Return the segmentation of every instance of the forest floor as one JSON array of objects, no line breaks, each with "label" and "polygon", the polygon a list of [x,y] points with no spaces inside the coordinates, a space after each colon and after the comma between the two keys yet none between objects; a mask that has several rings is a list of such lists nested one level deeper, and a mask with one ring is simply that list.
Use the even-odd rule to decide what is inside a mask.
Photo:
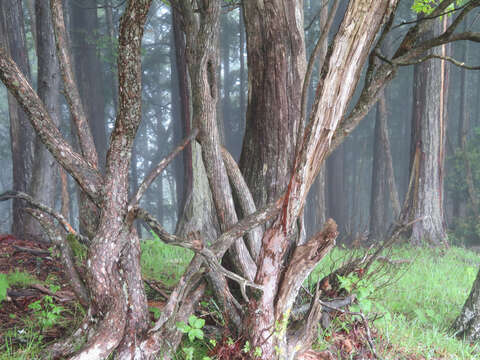
[{"label": "forest floor", "polygon": [[[480,346],[460,341],[453,336],[449,328],[460,311],[479,268],[480,255],[463,248],[440,249],[397,247],[388,256],[391,261],[377,262],[368,274],[355,274],[341,280],[342,285],[357,296],[357,303],[351,306],[349,311],[362,311],[369,320],[369,328],[379,358],[396,360],[457,359],[480,359]],[[0,347],[0,360],[13,359],[38,359],[47,344],[69,333],[82,318],[84,311],[75,300],[59,262],[47,246],[5,235],[0,237],[0,301]],[[206,298],[190,321],[191,327],[200,326],[205,339],[191,341],[186,337],[179,350],[178,359],[202,360],[209,355],[211,359],[242,359],[241,353],[249,351],[248,344],[218,331],[225,324],[221,313],[213,298]],[[152,321],[159,314],[170,289],[185,268],[192,255],[182,249],[165,246],[156,241],[146,241],[142,245],[142,263]],[[310,354],[312,359],[374,359],[367,340],[367,330],[360,320],[351,315],[337,313],[329,328],[319,332],[318,340]],[[306,289],[313,288],[317,280],[351,259],[362,255],[366,251],[337,248],[323,260],[304,285]]]}]

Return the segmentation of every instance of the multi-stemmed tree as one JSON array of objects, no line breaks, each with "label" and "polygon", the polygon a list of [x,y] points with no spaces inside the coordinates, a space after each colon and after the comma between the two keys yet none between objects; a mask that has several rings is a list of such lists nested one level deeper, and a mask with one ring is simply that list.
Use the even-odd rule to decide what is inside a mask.
[{"label": "multi-stemmed tree", "polygon": [[[310,61],[306,62],[302,0],[250,0],[242,3],[245,17],[249,75],[247,129],[240,168],[222,146],[216,120],[218,96],[217,76],[219,19],[222,0],[171,0],[185,36],[185,54],[188,70],[192,109],[191,120],[194,129],[182,146],[196,137],[192,152],[204,166],[213,205],[213,216],[201,219],[217,223],[221,234],[212,239],[200,230],[210,227],[200,223],[184,236],[170,235],[153,216],[139,206],[139,201],[147,188],[172,157],[166,158],[146,177],[134,195],[128,198],[128,177],[133,143],[141,118],[141,45],[143,29],[152,0],[129,0],[120,22],[118,60],[118,111],[107,154],[105,172],[99,171],[97,153],[73,74],[66,42],[61,0],[50,0],[58,55],[66,96],[78,138],[79,152],[64,140],[42,101],[4,48],[0,48],[0,78],[27,114],[36,133],[57,161],[74,179],[99,211],[98,226],[90,241],[76,233],[60,214],[23,194],[7,193],[1,198],[22,197],[36,207],[29,212],[36,217],[62,252],[62,257],[79,300],[88,308],[84,321],[74,334],[50,349],[54,356],[70,356],[74,359],[105,359],[114,352],[117,359],[152,359],[158,355],[169,358],[180,338],[174,323],[190,315],[208,283],[233,327],[262,352],[262,359],[299,359],[316,338],[321,307],[316,294],[300,328],[290,329],[288,321],[292,307],[304,280],[323,256],[333,247],[337,234],[336,223],[331,219],[308,240],[302,236],[302,216],[307,194],[326,157],[353,129],[373,105],[384,87],[394,76],[398,67],[421,59],[426,50],[456,40],[480,40],[480,34],[454,31],[467,13],[480,5],[480,1],[472,1],[461,7],[452,23],[439,34],[426,39],[422,37],[455,0],[445,0],[427,17],[412,24],[392,57],[386,58],[379,49],[393,24],[398,0],[350,0],[343,14],[335,14],[339,1],[335,0]],[[133,222],[140,217],[166,242],[192,249],[196,254],[168,300],[160,317],[152,328],[149,323],[146,298],[140,271],[140,244]],[[83,280],[74,267],[64,234],[52,225],[51,215],[68,231],[89,245],[86,275]],[[316,57],[328,36],[334,16],[341,16],[341,23],[324,56],[312,107],[307,117],[307,91]],[[360,97],[348,114],[348,107],[368,59],[368,65]],[[227,279],[235,280],[240,286],[240,294],[231,291]],[[228,250],[230,270],[225,269],[220,262]],[[193,175],[203,173],[194,167]]]}]

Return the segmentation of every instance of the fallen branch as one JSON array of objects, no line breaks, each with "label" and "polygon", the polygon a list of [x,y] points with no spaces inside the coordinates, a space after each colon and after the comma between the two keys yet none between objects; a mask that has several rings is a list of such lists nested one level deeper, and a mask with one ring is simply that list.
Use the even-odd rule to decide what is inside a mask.
[{"label": "fallen branch", "polygon": [[49,256],[51,251],[38,249],[23,247],[15,245],[12,245],[13,248],[17,250],[22,252],[26,252],[34,255],[37,256],[43,257],[44,256]]}]

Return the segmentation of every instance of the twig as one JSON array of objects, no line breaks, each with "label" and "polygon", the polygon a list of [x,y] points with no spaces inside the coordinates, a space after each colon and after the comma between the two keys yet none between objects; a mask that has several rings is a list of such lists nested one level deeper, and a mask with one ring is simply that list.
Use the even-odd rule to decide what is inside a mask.
[{"label": "twig", "polygon": [[414,24],[424,21],[433,19],[447,15],[453,12],[458,11],[462,9],[467,6],[470,2],[467,2],[467,3],[457,8],[432,16],[426,16],[415,20],[409,21],[404,21],[396,25],[392,28],[392,30],[405,25]]},{"label": "twig", "polygon": [[152,170],[148,176],[144,179],[137,192],[130,202],[129,207],[131,209],[138,205],[139,202],[145,192],[151,184],[161,173],[165,168],[175,157],[179,153],[184,149],[186,145],[196,137],[198,133],[198,129],[193,129],[190,135],[183,140],[181,144],[174,149],[168,156],[161,160],[157,166]]},{"label": "twig", "polygon": [[406,66],[413,65],[421,63],[430,59],[439,59],[447,61],[459,67],[469,70],[479,70],[480,66],[471,66],[467,65],[463,62],[461,62],[449,56],[445,56],[433,54],[430,54],[426,56],[411,62],[397,62],[396,65],[402,66]]},{"label": "twig", "polygon": [[53,209],[34,200],[31,196],[27,194],[22,192],[12,191],[6,191],[0,195],[0,202],[8,200],[13,198],[17,198],[25,201],[35,208],[51,216],[56,219],[67,232],[72,234],[78,237],[81,242],[85,244],[89,244],[90,240],[76,231],[69,223],[64,216]]}]

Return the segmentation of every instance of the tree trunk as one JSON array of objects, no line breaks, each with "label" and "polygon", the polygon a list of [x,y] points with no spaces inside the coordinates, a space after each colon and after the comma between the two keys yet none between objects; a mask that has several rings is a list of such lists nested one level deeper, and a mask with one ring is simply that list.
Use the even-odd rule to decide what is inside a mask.
[{"label": "tree trunk", "polygon": [[246,29],[248,62],[248,98],[245,136],[240,161],[240,167],[257,207],[262,207],[276,199],[286,188],[292,171],[298,132],[300,126],[301,90],[306,69],[306,60],[304,40],[303,17],[296,17],[296,12],[302,14],[303,1],[288,0],[283,2],[267,1],[264,8],[260,1],[249,1],[243,3],[244,17]]},{"label": "tree trunk", "polygon": [[[461,152],[466,152],[466,147],[468,134],[470,130],[470,125],[469,110],[467,107],[467,73],[469,70],[461,68],[460,71],[460,88],[459,111],[459,119],[457,139],[457,146]],[[457,218],[465,216],[466,205],[465,200],[460,194],[456,194],[453,198],[452,211],[452,217]],[[469,43],[465,42],[462,46],[462,53],[459,60],[465,63],[467,62],[468,49]],[[464,157],[464,165],[466,169],[469,168],[468,158]],[[465,23],[463,30],[465,31],[467,28]],[[467,179],[468,175],[469,171],[467,171]]]},{"label": "tree trunk", "polygon": [[464,305],[461,313],[455,321],[452,327],[455,332],[455,334],[458,338],[463,339],[468,342],[477,342],[480,338],[480,318],[479,314],[480,304],[480,271],[479,271],[475,280],[468,298]]},{"label": "tree trunk", "polygon": [[[87,0],[80,4],[72,2],[70,6],[72,52],[74,59],[75,76],[84,110],[92,133],[101,169],[105,169],[105,160],[107,147],[106,124],[104,110],[105,102],[103,92],[103,85],[101,65],[97,52],[100,30],[97,15],[97,2],[93,0]],[[89,237],[93,236],[98,225],[98,210],[83,191],[79,190],[78,205],[80,216],[80,231]]]},{"label": "tree trunk", "polygon": [[344,167],[345,152],[344,145],[341,145],[330,155],[326,162],[327,192],[326,190],[327,198],[327,209],[328,217],[335,219],[336,222],[341,235],[341,237],[346,235],[347,225],[347,193],[345,187]]},{"label": "tree trunk", "polygon": [[[32,173],[33,159],[34,133],[26,115],[13,96],[14,95],[8,94],[8,101],[10,120],[10,131],[13,177],[13,191],[29,192]],[[22,3],[16,0],[5,0],[0,3],[2,26],[1,40],[10,54],[12,58],[18,65],[25,77],[30,81],[30,67],[28,61],[28,57],[25,36]],[[22,200],[14,199],[12,207],[12,233],[20,238],[27,238],[36,235],[38,229],[35,225],[33,219],[24,212],[26,205]]]},{"label": "tree trunk", "polygon": [[[56,52],[54,33],[52,24],[49,4],[45,1],[35,1],[35,10],[37,29],[38,85],[38,93],[54,123],[59,127],[61,118],[60,105],[60,80],[59,67]],[[31,194],[34,199],[45,205],[54,208],[56,193],[60,170],[52,156],[37,136],[35,139],[35,159],[33,167],[33,174],[31,184]]]},{"label": "tree trunk", "polygon": [[[185,40],[184,35],[181,30],[180,17],[178,10],[172,7],[172,39],[173,45],[171,49],[171,64],[172,102],[172,119],[174,122],[175,141],[179,141],[189,135],[191,131],[191,125],[189,84],[185,54]],[[176,179],[178,210],[179,216],[183,211],[187,200],[191,194],[193,185],[192,152],[192,145],[188,144],[184,150],[183,155],[176,161]]]},{"label": "tree trunk", "polygon": [[386,111],[386,102],[385,95],[382,94],[377,104],[376,113],[376,118],[374,134],[374,149],[372,171],[371,199],[370,204],[370,217],[369,240],[375,242],[382,240],[386,229],[386,215],[384,209],[384,205],[386,194],[386,159],[382,139],[384,131],[381,127],[385,127],[387,114]]},{"label": "tree trunk", "polygon": [[[412,119],[411,149],[410,162],[410,180],[405,202],[402,210],[401,223],[407,223],[418,219],[422,220],[414,223],[408,233],[409,241],[416,246],[425,243],[432,245],[439,245],[445,243],[446,237],[443,209],[443,196],[444,156],[446,93],[447,71],[445,62],[437,61],[430,61],[415,65],[414,74],[414,99]],[[441,23],[437,19],[434,33],[426,34],[430,39],[435,34],[439,34]],[[442,48],[431,51],[440,55],[442,51],[446,51]]]}]

